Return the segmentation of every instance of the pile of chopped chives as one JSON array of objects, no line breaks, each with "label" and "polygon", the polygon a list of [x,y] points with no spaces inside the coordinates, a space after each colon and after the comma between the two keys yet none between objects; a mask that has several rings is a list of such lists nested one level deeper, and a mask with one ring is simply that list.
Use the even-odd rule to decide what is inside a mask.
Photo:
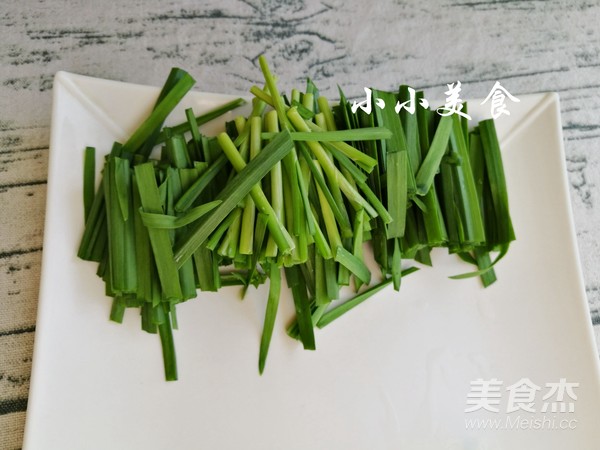
[{"label": "pile of chopped chives", "polygon": [[[496,280],[493,266],[505,255],[514,236],[509,210],[501,155],[493,120],[484,120],[469,132],[466,120],[456,115],[443,117],[428,108],[417,108],[416,114],[373,107],[370,115],[359,109],[354,114],[341,89],[339,103],[332,107],[309,79],[304,93],[293,88],[290,97],[281,94],[263,56],[258,59],[265,79],[265,88],[252,87],[252,113],[225,124],[225,131],[212,138],[201,134],[199,126],[245,103],[241,98],[196,118],[191,109],[186,110],[186,121],[176,127],[162,127],[166,118],[194,84],[193,78],[180,68],[172,70],[150,115],[124,144],[116,143],[106,158],[99,187],[96,191],[94,147],[84,149],[84,196],[85,228],[78,253],[79,258],[99,263],[97,274],[105,281],[106,294],[113,298],[110,319],[122,323],[126,307],[140,308],[142,330],[160,335],[166,380],[178,379],[172,329],[177,327],[175,305],[197,296],[197,289],[214,292],[224,286],[241,285],[245,290],[269,280],[269,290],[259,354],[259,372],[263,372],[277,312],[283,272],[292,293],[296,315],[286,332],[303,343],[304,349],[315,349],[315,327],[322,328],[390,284],[398,291],[403,277],[417,270],[415,266],[406,267],[406,261],[431,265],[431,248],[444,247],[476,267],[473,271],[452,278],[479,276],[486,287]],[[382,98],[387,105],[409,101],[409,88],[402,85],[397,93],[373,90],[373,102]],[[369,243],[382,274],[376,283],[363,257],[363,244]],[[340,302],[340,287],[353,284],[357,296]],[[159,158],[150,157],[156,147],[160,148]]]}]

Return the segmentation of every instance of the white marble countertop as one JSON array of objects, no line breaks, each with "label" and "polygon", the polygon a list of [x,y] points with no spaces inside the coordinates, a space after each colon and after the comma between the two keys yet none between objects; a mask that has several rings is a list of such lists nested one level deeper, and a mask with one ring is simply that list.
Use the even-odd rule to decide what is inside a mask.
[{"label": "white marble countertop", "polygon": [[326,95],[336,96],[336,83],[343,84],[345,91],[359,96],[363,86],[373,85],[388,90],[403,82],[425,90],[431,98],[442,98],[447,82],[462,81],[464,97],[484,97],[497,79],[515,95],[551,91],[559,92],[572,205],[589,304],[596,335],[600,340],[600,121],[600,33],[597,22],[600,5],[590,1],[478,1],[468,0],[372,2],[329,0],[312,2],[299,0],[225,0],[208,2],[143,0],[92,2],[82,0],[38,1],[4,2],[0,16],[0,229],[0,449],[20,449],[27,401],[35,325],[43,235],[52,83],[53,75],[59,70],[143,84],[160,85],[172,66],[182,66],[196,77],[199,90],[244,95],[251,84],[261,82],[256,58],[264,52],[285,86],[302,85],[306,76],[312,77]]}]

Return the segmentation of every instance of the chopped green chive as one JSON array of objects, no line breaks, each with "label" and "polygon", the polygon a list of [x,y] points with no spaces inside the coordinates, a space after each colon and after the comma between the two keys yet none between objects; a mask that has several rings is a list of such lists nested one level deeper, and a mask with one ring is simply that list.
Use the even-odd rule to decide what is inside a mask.
[{"label": "chopped green chive", "polygon": [[[257,157],[242,169],[216,198],[222,202],[209,216],[206,220],[184,237],[182,241],[176,245],[174,258],[177,265],[182,265],[207,238],[218,225],[239,202],[254,189],[257,184],[271,169],[273,165],[287,155],[293,149],[293,143],[288,132],[283,131],[277,138],[273,139]],[[293,244],[289,243],[289,239],[280,227],[280,222],[270,218],[269,223],[274,222],[269,229],[280,232],[278,245],[282,253],[286,253],[292,250]],[[236,151],[231,153],[231,158],[238,163],[243,161]],[[257,198],[263,199],[258,188],[255,190]],[[269,211],[270,215],[276,216]],[[222,140],[226,142],[223,136]]]},{"label": "chopped green chive", "polygon": [[277,265],[272,263],[269,269],[269,276],[270,284],[266,310],[260,346],[259,359],[259,374],[263,373],[274,327],[279,301],[281,286],[281,278],[280,269]]},{"label": "chopped green chive", "polygon": [[[251,287],[270,281],[258,358],[259,373],[263,374],[275,325],[282,282],[282,267],[294,300],[295,318],[286,333],[302,342],[304,349],[315,349],[315,328],[322,328],[390,285],[399,291],[403,277],[418,269],[401,267],[412,261],[431,266],[431,249],[443,246],[476,269],[450,278],[480,277],[485,288],[496,281],[495,265],[502,260],[515,236],[509,212],[507,188],[500,149],[493,121],[486,119],[470,131],[467,121],[456,116],[438,117],[433,110],[420,106],[423,95],[402,84],[397,93],[373,90],[372,114],[353,110],[340,88],[340,103],[329,103],[309,78],[304,92],[281,93],[263,55],[258,59],[265,82],[264,87],[252,86],[252,111],[249,116],[238,115],[224,124],[225,131],[213,137],[203,135],[198,127],[244,104],[239,98],[197,117],[190,107],[185,112],[185,121],[175,127],[163,127],[164,121],[193,85],[194,79],[182,69],[173,69],[160,92],[151,113],[124,144],[115,143],[105,162],[99,189],[95,188],[95,148],[86,147],[83,164],[83,196],[85,227],[77,255],[83,259],[98,262],[97,274],[105,281],[105,293],[113,299],[109,319],[122,323],[126,307],[140,308],[142,330],[160,336],[166,380],[178,379],[173,330],[177,328],[176,305],[197,296],[197,289],[214,292],[225,286],[241,286],[242,299]],[[371,246],[383,280],[371,286],[372,275],[363,255],[364,244]],[[414,99],[417,113],[394,106]],[[345,301],[344,287],[352,284],[357,295]],[[149,156],[157,144],[162,144],[159,159]],[[375,104],[384,100],[384,110]]]},{"label": "chopped green chive", "polygon": [[84,171],[83,169],[84,176],[83,189],[84,211],[84,220],[87,220],[93,205],[95,193],[95,147],[86,147],[84,157]]}]

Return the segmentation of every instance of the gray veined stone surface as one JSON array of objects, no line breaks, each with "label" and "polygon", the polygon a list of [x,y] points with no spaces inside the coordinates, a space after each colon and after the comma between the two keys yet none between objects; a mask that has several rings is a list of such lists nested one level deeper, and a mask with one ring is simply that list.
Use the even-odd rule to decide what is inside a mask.
[{"label": "gray veined stone surface", "polygon": [[385,90],[403,82],[425,89],[429,98],[442,98],[446,83],[459,79],[463,84],[462,97],[485,97],[497,79],[515,95],[556,90],[560,95],[570,191],[588,298],[596,335],[600,339],[600,198],[600,32],[597,27],[600,5],[591,1],[477,1],[469,0],[370,2],[351,0],[302,1],[298,0],[182,1],[137,0],[96,2],[72,0],[48,1],[4,1],[0,10],[0,436],[0,448],[13,450],[21,447],[30,372],[43,234],[52,80],[56,70],[159,86],[172,66],[181,66],[197,77],[199,90],[244,95],[251,84],[262,82],[256,58],[264,52],[286,89],[303,83],[306,76],[312,77],[324,93],[336,97],[336,83],[341,83],[347,93],[359,97],[364,86],[374,85]]}]

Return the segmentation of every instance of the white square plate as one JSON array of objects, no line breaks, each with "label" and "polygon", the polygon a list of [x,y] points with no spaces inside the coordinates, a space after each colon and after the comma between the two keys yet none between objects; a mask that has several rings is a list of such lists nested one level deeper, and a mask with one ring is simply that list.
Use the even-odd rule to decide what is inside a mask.
[{"label": "white square plate", "polygon": [[[291,297],[285,288],[264,376],[258,376],[257,363],[267,287],[251,290],[243,302],[239,300],[239,289],[231,288],[215,294],[200,293],[199,298],[179,306],[179,329],[175,334],[180,380],[165,383],[159,339],[140,330],[139,315],[129,310],[122,325],[109,322],[110,299],[104,296],[103,282],[95,275],[96,265],[77,259],[76,252],[82,231],[82,154],[86,144],[98,147],[97,168],[115,140],[123,140],[150,111],[159,89],[96,79],[60,72],[55,79],[43,265],[31,387],[24,445],[25,450],[302,449],[344,450],[417,448],[496,449],[596,449],[600,440],[600,388],[598,364],[579,263],[568,194],[557,94],[525,96],[498,120],[516,240],[505,259],[497,267],[498,283],[484,290],[477,279],[451,281],[448,277],[471,269],[444,251],[434,253],[434,266],[404,279],[400,295],[389,288],[328,327],[316,332],[318,350],[310,353],[285,335],[285,326],[294,313]],[[501,380],[499,412],[464,411],[473,380]],[[563,398],[574,406],[574,412],[542,413],[547,384],[561,380],[579,384],[574,391],[578,399]],[[511,392],[505,389],[525,378],[541,388],[528,406],[536,412],[507,412]],[[197,114],[230,100],[229,96],[193,92],[172,115],[172,123],[182,121],[184,108],[192,105]],[[487,430],[468,425],[471,419],[499,419],[499,424]],[[489,116],[488,107],[473,101],[469,111],[476,120]]]}]

